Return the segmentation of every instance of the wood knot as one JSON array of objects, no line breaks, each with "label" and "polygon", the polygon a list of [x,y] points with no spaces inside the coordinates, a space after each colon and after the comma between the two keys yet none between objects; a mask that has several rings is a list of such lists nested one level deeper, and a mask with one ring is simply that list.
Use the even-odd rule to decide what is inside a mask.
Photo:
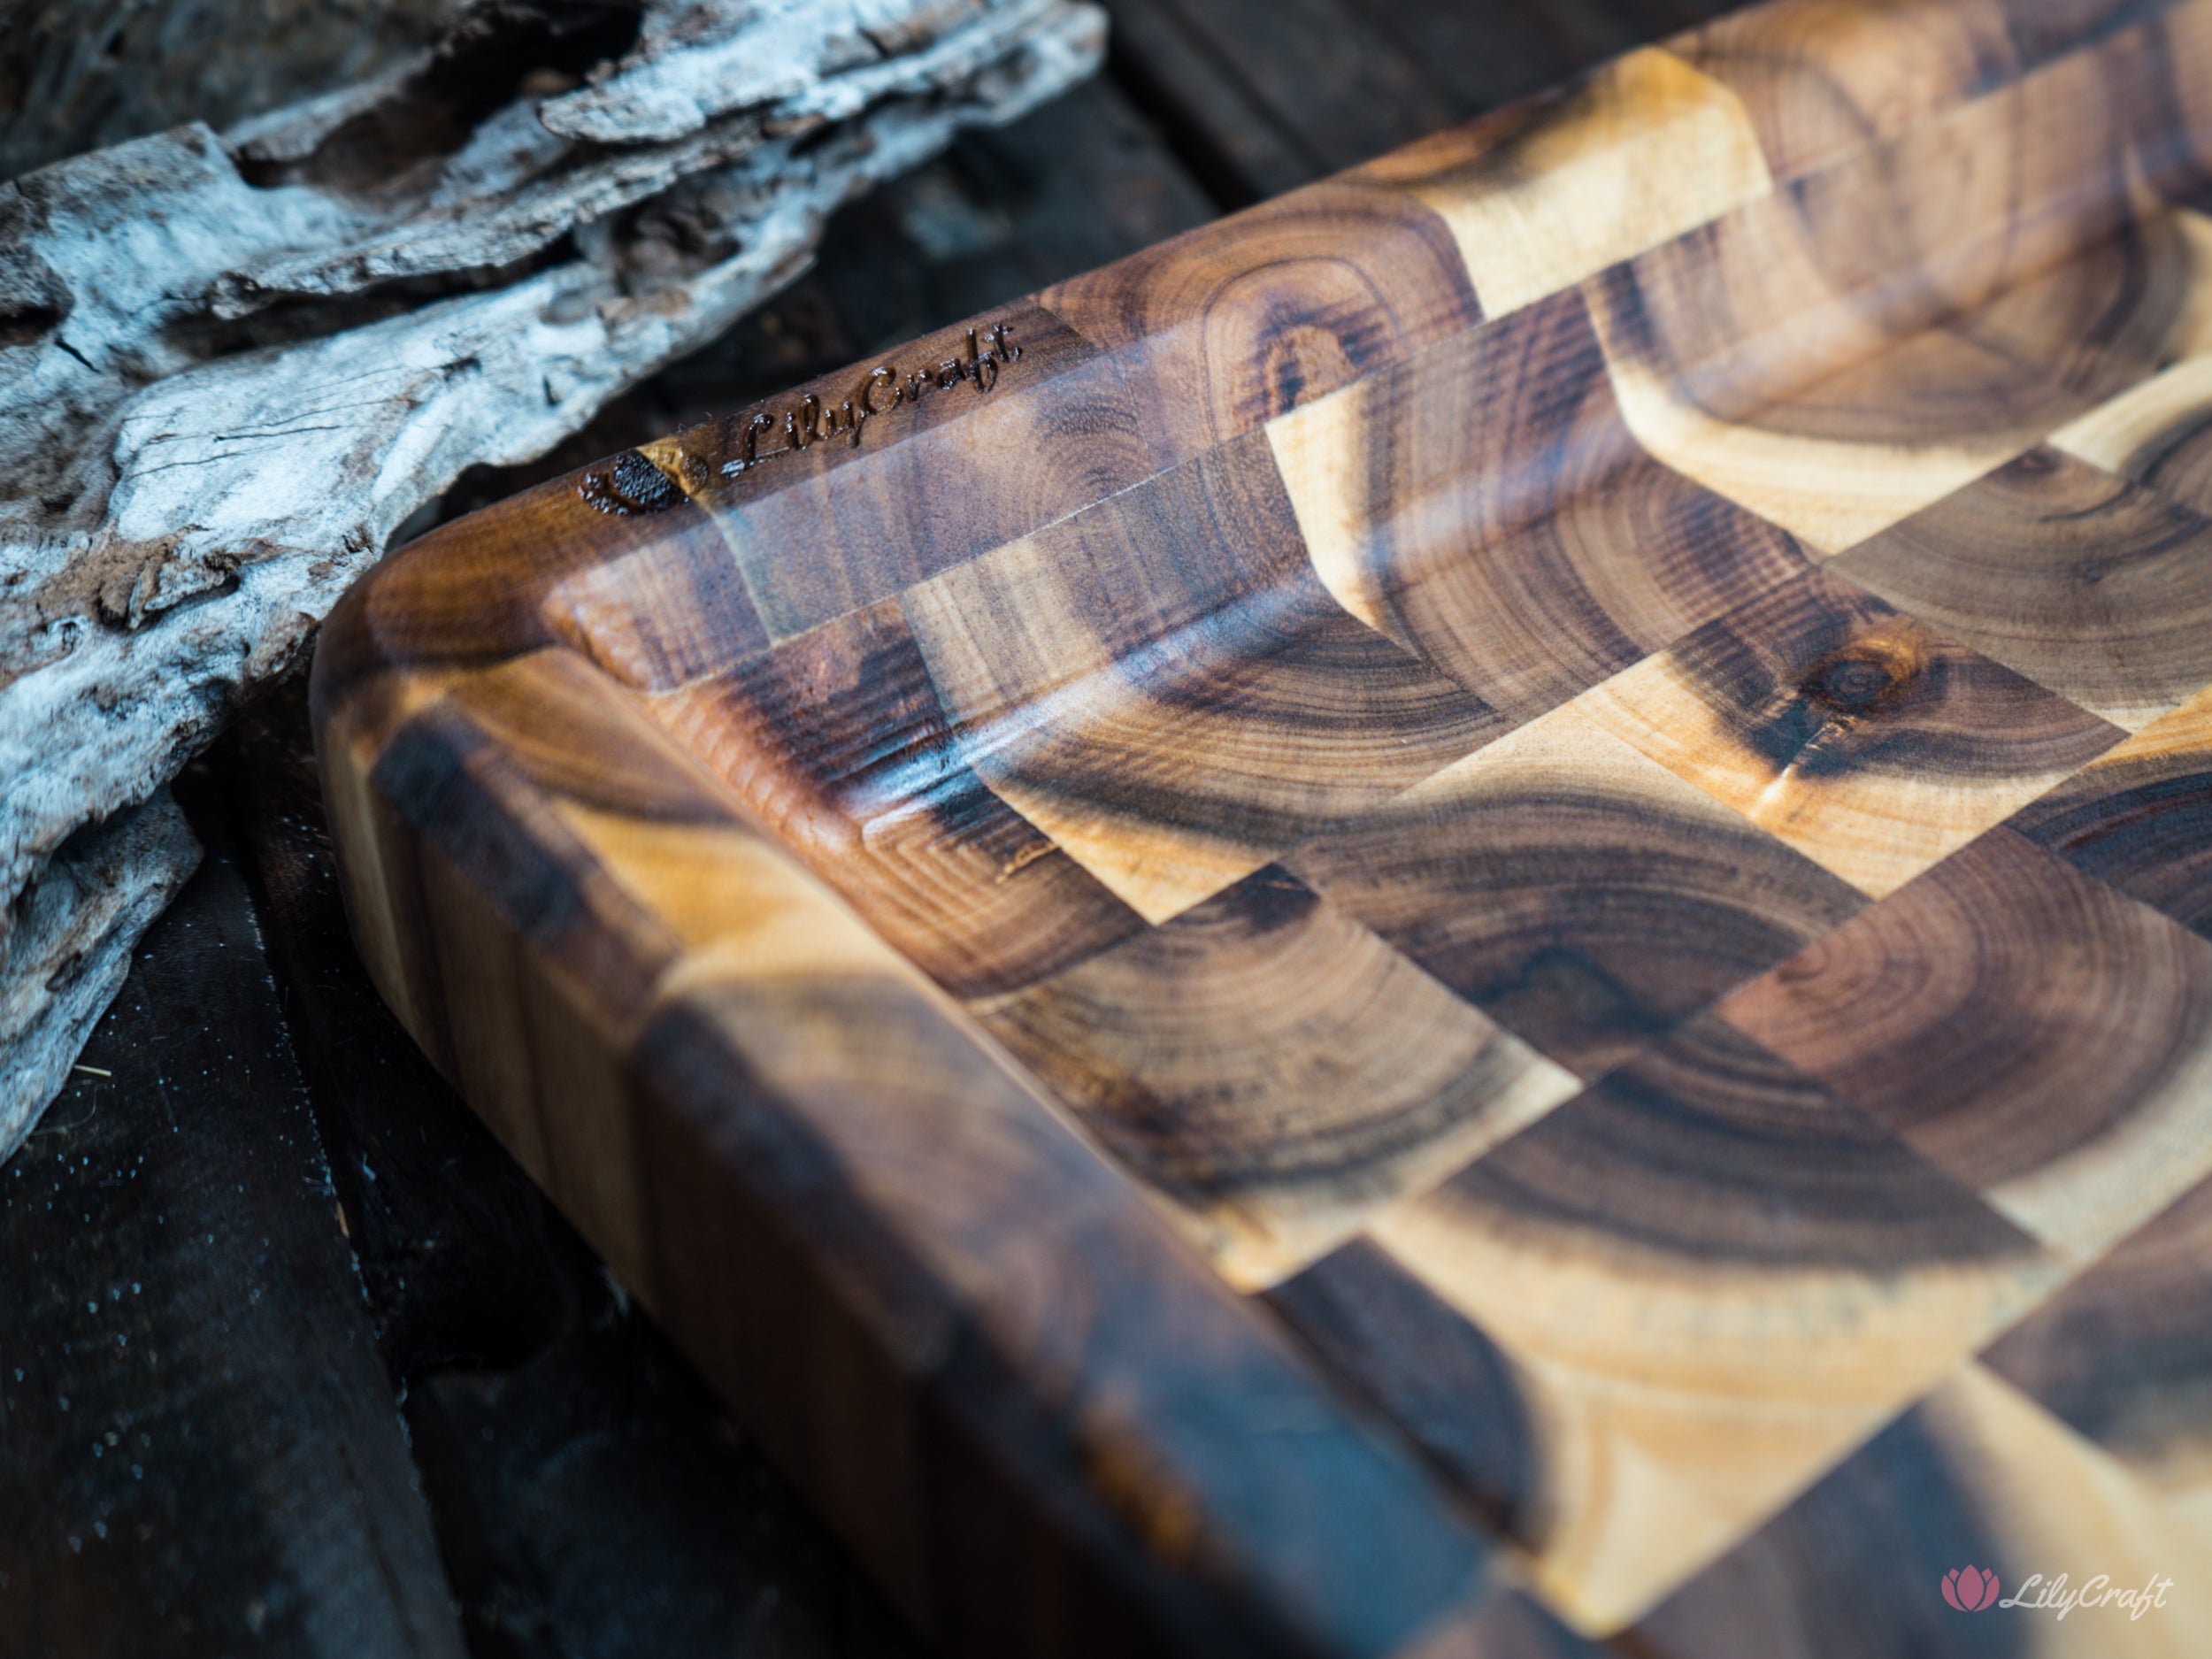
[{"label": "wood knot", "polygon": [[617,515],[659,512],[675,505],[685,497],[657,465],[633,449],[588,472],[579,482],[576,490],[582,500],[599,511]]},{"label": "wood knot", "polygon": [[1916,710],[1943,701],[1947,688],[1947,666],[1940,643],[1920,626],[1902,618],[1888,618],[1845,639],[1775,685],[1746,733],[1751,747],[1778,772],[1793,769],[1805,778],[1837,774],[1859,767],[1914,728]]},{"label": "wood knot", "polygon": [[1927,657],[1918,641],[1909,636],[1870,633],[1855,640],[1811,664],[1800,680],[1799,696],[1839,716],[1871,716],[1910,699],[1927,675]]}]

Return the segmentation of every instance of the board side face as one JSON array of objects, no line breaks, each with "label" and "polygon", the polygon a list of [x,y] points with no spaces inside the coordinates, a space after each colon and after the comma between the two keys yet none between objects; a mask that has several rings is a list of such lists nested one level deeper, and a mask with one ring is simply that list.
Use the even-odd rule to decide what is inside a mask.
[{"label": "board side face", "polygon": [[1436,1628],[1543,1632],[1556,1625],[1497,1559],[1490,1539],[1368,1415],[1348,1406],[1277,1327],[1220,1282],[956,1002],[885,943],[594,666],[549,647],[424,680],[373,677],[321,724],[328,796],[364,955],[419,1042],[855,1546],[920,1627],[966,1650],[1017,1653],[1396,1651]]},{"label": "board side face", "polygon": [[[1135,1636],[1297,1651],[1712,1650],[1748,1597],[1817,1629],[1816,1521],[1871,1482],[1937,1481],[1982,1560],[2131,1539],[2195,1560],[2199,1418],[2142,1342],[2086,1380],[2053,1345],[2177,1248],[2212,1162],[2212,497],[2195,453],[2212,387],[2212,6],[1863,5],[1787,0],[1632,54],[1580,82],[459,521],[388,560],[333,617],[315,666],[318,732],[357,936],[408,1025],[930,1630],[979,1649],[1112,1651]],[[2125,1471],[2100,1506],[2010,1504],[1997,1425],[2067,1466]],[[1926,1540],[1875,1528],[1863,1570],[1923,1572]],[[2113,1395],[2170,1428],[2127,1439],[2081,1403]],[[1012,1602],[992,1555],[1033,1550]]]}]

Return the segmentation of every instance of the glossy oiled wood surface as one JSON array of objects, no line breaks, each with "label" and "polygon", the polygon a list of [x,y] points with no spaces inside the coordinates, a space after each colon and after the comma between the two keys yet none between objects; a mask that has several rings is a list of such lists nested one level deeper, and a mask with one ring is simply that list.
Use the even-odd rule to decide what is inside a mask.
[{"label": "glossy oiled wood surface", "polygon": [[[2212,1622],[2212,467],[2195,457],[2212,378],[2212,4],[1786,3],[1630,55],[1588,79],[450,525],[386,563],[333,618],[315,669],[324,780],[364,956],[410,1029],[929,1631],[979,1653],[1563,1654],[2192,1653]],[[1943,1573],[2174,1582],[2146,1617],[1951,1609]]]}]

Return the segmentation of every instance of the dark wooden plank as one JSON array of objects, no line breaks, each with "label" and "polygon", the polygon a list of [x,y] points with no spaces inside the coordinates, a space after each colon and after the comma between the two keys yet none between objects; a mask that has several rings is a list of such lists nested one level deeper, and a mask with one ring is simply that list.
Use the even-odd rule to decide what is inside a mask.
[{"label": "dark wooden plank", "polygon": [[1229,206],[1246,205],[1366,159],[1449,123],[1463,112],[1402,49],[1345,0],[1110,0],[1112,65],[1118,78],[1163,125],[1187,164]]},{"label": "dark wooden plank", "polygon": [[496,1371],[438,1371],[409,1393],[409,1421],[473,1653],[496,1659],[708,1659],[770,1654],[780,1659],[921,1659],[927,1650],[820,1521],[729,1421],[690,1367],[634,1307],[607,1300],[591,1318],[522,1366]]},{"label": "dark wooden plank", "polygon": [[[1609,58],[1742,7],[1745,0],[1559,0],[1546,5],[1471,5],[1441,0],[1400,5],[1381,0],[1347,0],[1444,88],[1458,119],[1541,92]],[[1186,0],[1186,4],[1220,4],[1222,0]]]},{"label": "dark wooden plank", "polygon": [[428,47],[459,7],[453,0],[403,0],[365,8],[344,0],[304,0],[273,8],[258,0],[94,0],[58,9],[40,0],[7,0],[0,5],[0,179],[8,179],[72,155],[198,119],[221,130],[231,123],[383,71],[408,54]]},{"label": "dark wooden plank", "polygon": [[259,949],[255,921],[235,861],[219,836],[199,873],[145,941],[125,988],[86,1048],[81,1071],[0,1179],[0,1652],[24,1655],[219,1655],[258,1647],[339,1659],[457,1659],[464,1650],[383,1364],[337,1221],[330,1179]]},{"label": "dark wooden plank", "polygon": [[402,1386],[449,1365],[487,1370],[524,1363],[540,1352],[580,1315],[597,1314],[603,1298],[591,1261],[452,1095],[369,985],[347,933],[304,718],[304,684],[293,682],[250,711],[211,757],[247,865],[318,1130],[331,1155],[333,1186],[388,1367]]},{"label": "dark wooden plank", "polygon": [[1117,81],[1159,125],[1187,166],[1229,208],[1264,199],[1552,86],[1617,54],[1737,8],[1740,0],[1573,0],[1563,4],[1470,5],[1449,0],[1105,0],[1114,26],[1109,64]]},{"label": "dark wooden plank", "polygon": [[1325,170],[1294,126],[1286,126],[1225,60],[1198,40],[1187,21],[1169,0],[1116,0],[1110,10],[1108,64],[1116,83],[1159,129],[1185,166],[1221,207],[1237,209],[1310,181]]}]

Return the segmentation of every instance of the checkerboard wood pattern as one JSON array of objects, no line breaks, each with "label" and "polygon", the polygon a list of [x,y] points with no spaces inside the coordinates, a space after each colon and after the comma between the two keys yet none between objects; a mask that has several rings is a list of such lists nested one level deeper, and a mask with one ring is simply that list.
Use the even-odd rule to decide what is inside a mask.
[{"label": "checkerboard wood pattern", "polygon": [[[1626,58],[1586,81],[442,529],[373,572],[329,626],[316,666],[319,727],[357,936],[394,1007],[929,1630],[973,1651],[1122,1654],[1164,1638],[1203,1653],[1789,1655],[2196,1653],[2212,1621],[2212,3],[1784,0]],[[1956,1613],[1937,1585],[1961,1564],[2176,1586],[2147,1617]]]}]

